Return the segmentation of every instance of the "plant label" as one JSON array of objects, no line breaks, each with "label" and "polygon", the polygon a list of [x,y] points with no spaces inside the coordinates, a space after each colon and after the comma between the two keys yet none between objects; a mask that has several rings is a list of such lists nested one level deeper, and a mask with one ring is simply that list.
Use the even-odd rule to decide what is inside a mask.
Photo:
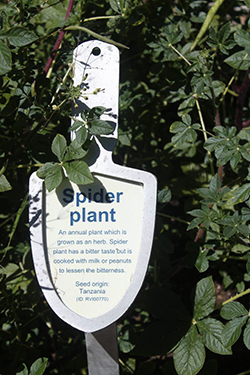
[{"label": "plant label", "polygon": [[79,97],[73,113],[76,120],[83,110],[99,106],[108,108],[101,117],[113,125],[114,131],[111,135],[94,137],[89,156],[87,161],[94,179],[93,183],[86,185],[73,184],[66,176],[58,188],[51,192],[46,191],[43,181],[33,174],[30,181],[30,229],[33,258],[38,281],[48,302],[57,315],[69,324],[85,332],[93,332],[108,326],[119,318],[130,306],[142,285],[146,271],[151,250],[154,226],[156,201],[156,180],[153,174],[117,165],[112,161],[112,153],[117,137],[118,108],[119,52],[117,48],[102,42],[91,41],[82,44],[75,50],[74,57],[75,66],[74,85],[81,85],[84,98]]}]

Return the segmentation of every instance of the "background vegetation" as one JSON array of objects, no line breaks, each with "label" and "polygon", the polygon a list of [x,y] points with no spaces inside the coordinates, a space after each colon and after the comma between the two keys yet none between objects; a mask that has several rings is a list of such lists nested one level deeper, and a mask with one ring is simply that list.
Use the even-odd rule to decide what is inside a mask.
[{"label": "background vegetation", "polygon": [[[148,272],[143,288],[125,316],[118,323],[121,374],[152,375],[190,375],[199,374],[241,375],[250,374],[249,360],[250,338],[249,304],[250,258],[249,246],[250,194],[250,130],[249,85],[250,49],[250,0],[234,0],[209,2],[201,0],[78,0],[72,1],[10,0],[0,2],[0,71],[1,77],[0,118],[1,264],[0,272],[1,278],[1,345],[0,374],[58,374],[62,375],[87,374],[84,335],[58,319],[46,303],[36,282],[30,251],[27,212],[29,175],[47,162],[57,162],[50,146],[59,132],[68,140],[71,106],[78,94],[72,88],[70,68],[73,49],[80,43],[91,38],[110,39],[120,44],[121,58],[120,109],[120,139],[114,157],[116,163],[150,171],[157,176],[159,187],[157,217],[154,244]],[[82,143],[78,148],[76,160],[82,161],[83,152]],[[62,40],[57,43],[55,57],[52,51],[59,34]]]}]

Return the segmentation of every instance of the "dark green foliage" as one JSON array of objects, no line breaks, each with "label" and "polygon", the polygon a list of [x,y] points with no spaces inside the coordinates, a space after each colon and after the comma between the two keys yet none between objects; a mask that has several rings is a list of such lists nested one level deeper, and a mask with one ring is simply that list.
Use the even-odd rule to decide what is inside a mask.
[{"label": "dark green foliage", "polygon": [[[99,117],[107,110],[100,106],[84,112],[77,121],[71,121],[71,112],[81,94],[80,86],[72,87],[72,51],[79,43],[95,37],[130,49],[121,48],[121,77],[120,86],[119,141],[114,153],[115,163],[149,171],[156,175],[159,187],[155,237],[149,268],[142,290],[124,318],[118,322],[118,340],[120,352],[121,374],[184,375],[206,374],[235,375],[249,373],[250,328],[249,311],[250,254],[249,250],[250,192],[250,101],[249,92],[250,47],[250,0],[218,1],[213,2],[186,0],[118,0],[75,0],[70,17],[65,21],[68,1],[23,1],[0,2],[0,176],[1,310],[1,374],[64,375],[87,374],[84,336],[57,318],[45,302],[35,279],[29,244],[27,208],[28,204],[28,178],[34,170],[43,179],[49,191],[57,187],[65,175],[78,185],[91,183],[92,177],[85,160],[92,137],[113,133],[113,127]],[[62,44],[46,78],[44,68],[54,46],[58,33],[64,25],[66,31]],[[75,132],[75,140],[69,141],[69,131]],[[91,93],[85,92],[82,100],[86,101]]]}]

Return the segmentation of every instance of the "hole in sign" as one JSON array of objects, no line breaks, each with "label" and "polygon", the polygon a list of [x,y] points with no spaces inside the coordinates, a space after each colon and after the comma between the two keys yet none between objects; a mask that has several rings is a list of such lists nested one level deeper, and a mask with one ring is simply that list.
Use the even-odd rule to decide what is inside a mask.
[{"label": "hole in sign", "polygon": [[101,51],[99,47],[94,47],[92,51],[92,54],[96,56],[100,55]]}]

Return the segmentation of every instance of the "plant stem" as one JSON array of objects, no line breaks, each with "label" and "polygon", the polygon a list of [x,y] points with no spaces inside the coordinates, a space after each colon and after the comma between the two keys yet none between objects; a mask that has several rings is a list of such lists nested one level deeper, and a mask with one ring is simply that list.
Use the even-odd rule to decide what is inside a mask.
[{"label": "plant stem", "polygon": [[171,219],[175,221],[177,221],[188,225],[191,223],[185,220],[181,219],[180,218],[165,214],[158,212],[157,211],[157,215]]},{"label": "plant stem", "polygon": [[209,26],[218,10],[224,1],[225,0],[216,0],[213,5],[208,12],[204,22],[203,23],[201,28],[191,48],[191,51],[195,50],[194,49],[201,40],[203,36],[206,32]]},{"label": "plant stem", "polygon": [[97,16],[95,17],[87,18],[82,21],[85,22],[94,21],[96,20],[111,19],[117,18],[117,16]]},{"label": "plant stem", "polygon": [[62,82],[59,85],[54,95],[53,96],[50,104],[52,104],[54,101],[57,95],[60,90],[60,89],[66,80],[67,77],[72,69],[73,65],[73,64],[72,62],[69,66],[69,67],[66,73],[63,78]]},{"label": "plant stem", "polygon": [[222,306],[226,305],[226,304],[236,300],[244,296],[245,295],[250,294],[250,288],[246,290],[245,291],[238,294],[221,303],[221,304],[216,307],[216,310],[221,308]]},{"label": "plant stem", "polygon": [[[198,95],[194,95],[195,100],[197,109],[198,111],[199,116],[202,128],[204,137],[204,140],[207,141],[208,137],[207,138],[207,133],[205,125],[202,114],[201,110],[197,96]],[[211,172],[214,177],[215,173],[215,172],[213,164],[211,152],[210,151],[206,152],[208,153],[209,160]]]},{"label": "plant stem", "polygon": [[79,30],[83,31],[92,36],[107,43],[115,45],[118,47],[129,49],[130,48],[120,43],[114,41],[95,32],[85,27],[81,26],[69,26],[65,28],[65,31],[71,30],[74,31],[74,30],[79,31]]},{"label": "plant stem", "polygon": [[238,94],[233,92],[230,90],[229,89],[233,82],[242,64],[248,56],[248,54],[246,54],[242,60],[239,66],[236,70],[234,74],[230,80],[228,84],[222,94],[221,98],[219,102],[220,105],[221,103],[224,99],[225,95],[226,95],[228,91],[229,92],[232,94],[234,93],[234,96],[239,96]]},{"label": "plant stem", "polygon": [[126,364],[120,359],[119,360],[119,361],[123,367],[125,367],[129,372],[133,374],[135,372],[130,368],[131,367]]},{"label": "plant stem", "polygon": [[184,56],[170,43],[169,42],[169,47],[176,53],[190,66],[193,65],[184,57],[186,56]]},{"label": "plant stem", "polygon": [[[53,49],[54,53],[50,56],[47,62],[44,70],[45,74],[49,77],[51,73],[50,67],[56,55],[56,51],[58,50],[60,46],[62,41],[65,34],[65,29],[62,29],[60,32]],[[70,0],[65,18],[65,20],[68,18],[72,10],[73,6],[74,0]]]}]

